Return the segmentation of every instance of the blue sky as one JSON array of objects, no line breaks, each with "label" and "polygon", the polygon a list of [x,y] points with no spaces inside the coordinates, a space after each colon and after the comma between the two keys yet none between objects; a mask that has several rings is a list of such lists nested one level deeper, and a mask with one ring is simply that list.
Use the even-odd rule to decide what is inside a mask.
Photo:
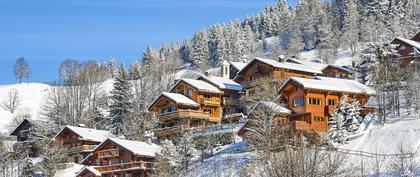
[{"label": "blue sky", "polygon": [[[47,82],[56,80],[58,76],[58,67],[62,60],[69,58],[81,60],[95,59],[102,62],[111,57],[130,62],[140,57],[142,52],[148,43],[157,48],[164,43],[179,41],[191,36],[197,30],[206,28],[212,24],[227,22],[232,19],[240,18],[260,12],[265,6],[275,3],[277,0],[126,0],[122,1],[116,0],[73,0],[69,1],[59,0],[0,0],[0,84],[8,84],[17,82],[13,75],[13,66],[16,59],[22,56],[26,58],[33,70],[33,75],[29,82]],[[294,6],[295,0],[290,0],[288,4]]]}]

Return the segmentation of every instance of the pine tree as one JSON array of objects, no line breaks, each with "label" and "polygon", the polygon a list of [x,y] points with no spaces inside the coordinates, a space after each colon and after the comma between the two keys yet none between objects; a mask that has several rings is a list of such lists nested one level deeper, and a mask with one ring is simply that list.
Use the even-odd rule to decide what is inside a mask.
[{"label": "pine tree", "polygon": [[358,17],[358,13],[356,0],[347,0],[343,3],[345,3],[344,16],[343,37],[344,45],[345,43],[346,47],[350,48],[353,56],[355,56],[356,55],[357,43],[359,39]]},{"label": "pine tree", "polygon": [[154,62],[156,62],[159,58],[158,53],[150,46],[152,45],[147,45],[145,52],[143,54],[142,61],[142,65],[149,66]]},{"label": "pine tree", "polygon": [[214,25],[210,28],[209,33],[209,48],[210,52],[211,64],[213,66],[217,66],[220,62],[221,61],[227,59],[226,55],[225,42],[226,40],[224,34],[224,26],[220,25]]},{"label": "pine tree", "polygon": [[180,162],[182,166],[183,166],[185,170],[188,170],[188,166],[191,161],[196,159],[197,155],[197,151],[194,147],[192,133],[188,131],[184,133],[184,134],[180,139],[177,145],[177,150],[180,156]]},{"label": "pine tree", "polygon": [[112,78],[115,78],[116,70],[116,65],[115,60],[114,58],[110,58],[108,61],[108,62],[107,66],[110,74]]},{"label": "pine tree", "polygon": [[138,63],[137,62],[133,62],[130,66],[129,73],[130,77],[128,77],[132,80],[138,80],[140,77],[140,67]]},{"label": "pine tree", "polygon": [[160,177],[168,177],[172,176],[173,172],[180,166],[179,162],[180,158],[180,156],[176,149],[176,146],[169,140],[164,140],[159,144],[162,148],[159,154],[157,155],[156,160],[154,166],[153,176]]},{"label": "pine tree", "polygon": [[196,66],[205,67],[209,60],[209,55],[208,40],[206,32],[203,29],[202,31],[196,32],[192,40],[193,44],[192,43],[193,49],[191,52],[191,56]]},{"label": "pine tree", "polygon": [[113,85],[113,89],[110,93],[112,94],[111,98],[110,111],[110,129],[113,134],[119,135],[123,135],[122,129],[122,125],[124,120],[129,114],[132,107],[132,100],[133,96],[131,83],[128,80],[129,76],[122,61],[121,63]]},{"label": "pine tree", "polygon": [[255,35],[252,30],[249,24],[246,24],[243,29],[242,33],[242,37],[240,43],[241,57],[239,58],[244,59],[249,59],[251,58],[253,53],[254,53],[253,45],[255,42]]}]

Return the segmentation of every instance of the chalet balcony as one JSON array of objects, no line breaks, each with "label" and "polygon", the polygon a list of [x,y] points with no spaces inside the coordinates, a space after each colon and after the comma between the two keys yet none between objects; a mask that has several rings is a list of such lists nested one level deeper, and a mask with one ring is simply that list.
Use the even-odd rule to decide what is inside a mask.
[{"label": "chalet balcony", "polygon": [[98,158],[102,158],[117,157],[119,156],[119,152],[118,149],[110,149],[108,150],[104,150],[96,152]]},{"label": "chalet balcony", "polygon": [[225,97],[223,101],[223,104],[229,106],[235,106],[240,104],[239,98],[227,98]]},{"label": "chalet balcony", "polygon": [[142,170],[148,170],[152,168],[152,167],[150,162],[145,162],[141,161],[139,162],[133,162],[125,163],[110,165],[103,166],[99,166],[93,167],[97,170],[103,174],[116,172],[117,171],[121,172],[122,171]]},{"label": "chalet balcony", "polygon": [[169,135],[173,135],[177,133],[181,132],[186,129],[182,126],[177,126],[173,127],[169,127],[158,129],[157,129],[153,131],[155,136],[158,137],[164,137]]},{"label": "chalet balcony", "polygon": [[200,100],[201,104],[203,104],[209,106],[219,106],[220,104],[220,98],[214,97],[216,98],[205,98]]},{"label": "chalet balcony", "polygon": [[266,76],[262,76],[254,80],[246,81],[241,83],[242,87],[246,89],[247,88],[255,87],[258,83],[271,82],[278,80],[273,76],[275,75],[268,75]]},{"label": "chalet balcony", "polygon": [[166,121],[176,119],[188,118],[197,119],[206,119],[206,120],[210,118],[210,114],[199,111],[193,110],[177,110],[179,111],[159,114],[159,119],[162,121]]},{"label": "chalet balcony", "polygon": [[279,127],[280,129],[288,131],[311,131],[311,127],[309,123],[302,121],[294,121],[284,124],[280,124]]},{"label": "chalet balcony", "polygon": [[81,145],[83,146],[72,147],[68,148],[68,152],[69,154],[76,153],[85,152],[89,152],[93,151],[96,147],[96,145]]}]

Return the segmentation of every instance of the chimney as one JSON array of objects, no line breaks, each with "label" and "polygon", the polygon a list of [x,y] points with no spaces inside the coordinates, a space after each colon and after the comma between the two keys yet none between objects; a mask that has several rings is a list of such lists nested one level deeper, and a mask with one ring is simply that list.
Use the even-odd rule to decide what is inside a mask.
[{"label": "chimney", "polygon": [[278,58],[279,63],[280,62],[284,62],[285,60],[284,61],[285,57],[284,55],[279,55]]},{"label": "chimney", "polygon": [[229,79],[230,77],[230,63],[225,60],[223,60],[221,67],[221,77]]},{"label": "chimney", "polygon": [[78,124],[78,127],[86,127],[85,124]]},{"label": "chimney", "polygon": [[152,133],[148,131],[146,131],[144,137],[146,143],[148,144],[152,144],[152,139],[153,133]]},{"label": "chimney", "polygon": [[209,77],[210,75],[210,71],[205,71],[204,74],[205,76]]}]

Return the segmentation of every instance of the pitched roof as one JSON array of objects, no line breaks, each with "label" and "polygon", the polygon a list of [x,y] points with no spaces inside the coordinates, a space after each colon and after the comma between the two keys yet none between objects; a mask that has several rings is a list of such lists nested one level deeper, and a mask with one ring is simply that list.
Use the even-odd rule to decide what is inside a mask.
[{"label": "pitched roof", "polygon": [[178,104],[192,106],[198,106],[200,105],[189,98],[181,94],[176,93],[162,92],[162,96],[164,96],[171,100],[172,101]]},{"label": "pitched roof", "polygon": [[71,126],[68,125],[62,129],[56,136],[56,137],[62,133],[60,132],[62,132],[67,129],[76,134],[81,138],[78,139],[82,140],[98,142],[102,142],[111,137],[117,137],[110,132],[105,130],[100,130],[88,128]]},{"label": "pitched roof", "polygon": [[131,152],[134,154],[142,156],[155,157],[156,154],[160,152],[161,148],[161,147],[155,144],[149,144],[144,142],[138,141],[127,140],[115,138],[111,138],[107,139],[109,140]]},{"label": "pitched roof", "polygon": [[208,76],[200,75],[199,78],[202,78],[214,84],[215,86],[216,84],[218,88],[222,89],[226,89],[240,91],[242,90],[242,86],[236,82],[230,79],[222,77],[212,76]]},{"label": "pitched roof", "polygon": [[174,102],[177,104],[188,106],[197,107],[200,105],[189,98],[181,94],[176,93],[162,92],[159,97],[156,98],[148,107],[149,111],[161,97],[165,97]]},{"label": "pitched roof", "polygon": [[353,93],[364,94],[372,95],[376,94],[375,90],[355,80],[345,79],[326,77],[320,77],[318,76],[314,78],[316,79],[309,79],[293,77],[289,78],[283,85],[280,89],[280,91],[284,89],[287,84],[291,82],[295,83],[304,88],[332,91]]},{"label": "pitched roof", "polygon": [[[186,83],[199,90],[199,91],[208,92],[217,93],[221,93],[221,91],[212,85],[201,80],[187,79],[183,78],[178,82],[182,82],[182,81]],[[177,83],[176,85],[178,85]]]},{"label": "pitched roof", "polygon": [[85,166],[75,175],[78,176],[82,174],[80,173],[82,173],[86,170],[90,172],[96,176],[102,176],[102,175],[99,171],[94,168],[90,166]]},{"label": "pitched roof", "polygon": [[291,61],[295,63],[306,65],[318,70],[321,71],[328,67],[330,65],[326,64],[313,62],[305,61],[294,58],[290,58],[285,61]]},{"label": "pitched roof", "polygon": [[250,114],[252,114],[258,106],[263,106],[267,108],[270,108],[271,111],[273,111],[278,114],[291,114],[291,110],[282,106],[274,102],[266,101],[259,101],[252,107],[249,113]]},{"label": "pitched roof", "polygon": [[16,136],[18,132],[25,124],[31,124],[32,128],[33,129],[37,132],[39,132],[44,135],[51,134],[55,134],[61,130],[62,126],[51,122],[52,121],[42,120],[35,120],[30,118],[26,118],[12,131],[10,135],[14,135]]},{"label": "pitched roof", "polygon": [[248,63],[242,62],[229,62],[231,65],[232,66],[238,70],[242,70],[247,64]]},{"label": "pitched roof", "polygon": [[[396,39],[403,42],[404,43],[408,44],[409,45],[418,49],[420,49],[420,44],[419,42],[408,39],[403,38],[399,37],[396,38]],[[394,40],[392,43],[396,44],[395,43]]]}]

